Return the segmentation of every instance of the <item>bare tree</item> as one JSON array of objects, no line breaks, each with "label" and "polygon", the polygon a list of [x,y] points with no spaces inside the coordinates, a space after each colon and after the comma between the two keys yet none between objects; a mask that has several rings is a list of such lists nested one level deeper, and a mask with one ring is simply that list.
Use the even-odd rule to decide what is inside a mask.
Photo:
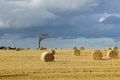
[{"label": "bare tree", "polygon": [[43,33],[39,36],[38,41],[38,49],[41,47],[40,44],[42,40],[48,38],[48,33]]}]

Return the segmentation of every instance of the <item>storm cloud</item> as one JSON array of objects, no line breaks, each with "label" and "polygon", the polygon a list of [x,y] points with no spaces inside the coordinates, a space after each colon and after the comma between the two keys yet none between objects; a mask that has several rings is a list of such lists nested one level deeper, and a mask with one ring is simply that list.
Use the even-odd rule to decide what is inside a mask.
[{"label": "storm cloud", "polygon": [[[116,0],[110,0],[112,1],[106,0],[58,0],[1,0],[0,3],[0,38],[1,40],[6,39],[4,40],[13,38],[14,39],[13,42],[16,39],[18,39],[22,41],[25,40],[25,41],[29,39],[36,40],[39,35],[44,32],[48,32],[49,36],[52,38],[59,38],[72,40],[73,39],[84,38],[89,40],[90,39],[103,38],[109,39],[109,38],[114,40],[118,39],[117,42],[119,39],[119,35],[120,33],[119,29],[120,23],[119,24],[120,18],[120,9],[119,5],[120,1]],[[113,41],[112,41],[113,43],[115,42]],[[8,37],[11,36],[13,37]]]}]

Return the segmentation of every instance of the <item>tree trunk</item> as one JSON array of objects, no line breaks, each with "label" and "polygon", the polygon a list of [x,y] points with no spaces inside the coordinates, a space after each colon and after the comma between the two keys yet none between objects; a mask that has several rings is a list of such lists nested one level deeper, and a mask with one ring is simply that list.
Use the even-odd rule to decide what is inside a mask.
[{"label": "tree trunk", "polygon": [[40,47],[40,43],[41,41],[39,39],[38,44],[38,50]]}]

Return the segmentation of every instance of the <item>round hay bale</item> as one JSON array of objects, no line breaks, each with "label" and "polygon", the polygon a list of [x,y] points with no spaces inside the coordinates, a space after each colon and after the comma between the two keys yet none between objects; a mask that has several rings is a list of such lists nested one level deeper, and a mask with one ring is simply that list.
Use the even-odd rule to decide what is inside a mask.
[{"label": "round hay bale", "polygon": [[21,51],[21,48],[16,48],[16,51]]},{"label": "round hay bale", "polygon": [[118,52],[115,50],[110,50],[109,52],[108,50],[107,57],[110,58],[118,58]]},{"label": "round hay bale", "polygon": [[102,52],[99,50],[95,50],[92,52],[92,56],[94,60],[101,60],[103,56]]},{"label": "round hay bale", "polygon": [[48,49],[44,47],[43,50],[44,50]]},{"label": "round hay bale", "polygon": [[4,50],[10,50],[8,47]]},{"label": "round hay bale", "polygon": [[78,47],[73,47],[73,50],[76,50],[77,48]]},{"label": "round hay bale", "polygon": [[6,48],[3,48],[3,50],[6,50]]},{"label": "round hay bale", "polygon": [[59,48],[62,50],[63,50],[63,48]]},{"label": "round hay bale", "polygon": [[46,50],[48,48],[42,47],[40,48],[37,49],[39,50]]},{"label": "round hay bale", "polygon": [[25,49],[28,50],[30,50],[30,48]]},{"label": "round hay bale", "polygon": [[51,49],[47,50],[50,51],[48,52],[54,55],[55,55],[55,50]]},{"label": "round hay bale", "polygon": [[57,48],[54,49],[57,50]]},{"label": "round hay bale", "polygon": [[41,47],[40,50],[44,50],[44,47]]},{"label": "round hay bale", "polygon": [[24,50],[24,48],[19,48],[22,50]]},{"label": "round hay bale", "polygon": [[74,56],[80,56],[80,52],[81,54],[80,50],[76,49],[74,49],[73,52]]},{"label": "round hay bale", "polygon": [[41,54],[41,60],[45,62],[53,62],[54,60],[54,55],[48,52],[45,52]]},{"label": "round hay bale", "polygon": [[113,46],[112,49],[113,50],[118,50],[118,47],[117,46]]},{"label": "round hay bale", "polygon": [[84,51],[86,49],[82,46],[81,45],[80,50]]}]

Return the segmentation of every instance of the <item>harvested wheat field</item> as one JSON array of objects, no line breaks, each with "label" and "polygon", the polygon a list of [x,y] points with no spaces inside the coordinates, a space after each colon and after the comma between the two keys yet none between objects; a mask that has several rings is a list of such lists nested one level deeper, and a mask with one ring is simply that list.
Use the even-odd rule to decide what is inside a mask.
[{"label": "harvested wheat field", "polygon": [[[102,54],[103,52],[103,56],[102,60],[95,60],[92,58],[92,54],[93,50],[87,50],[81,51],[80,56],[74,56],[73,54],[73,50],[66,50],[62,49],[62,50],[57,49],[56,51],[55,49],[54,61],[50,62],[45,62],[41,60],[41,55],[42,53],[48,51],[46,50],[23,50],[19,51],[13,50],[0,50],[0,80],[119,80],[120,78],[120,59],[119,57],[114,59],[110,58],[110,60],[107,56],[107,53],[104,52],[104,50],[101,50]],[[118,51],[118,55],[120,52],[120,51]]]}]

